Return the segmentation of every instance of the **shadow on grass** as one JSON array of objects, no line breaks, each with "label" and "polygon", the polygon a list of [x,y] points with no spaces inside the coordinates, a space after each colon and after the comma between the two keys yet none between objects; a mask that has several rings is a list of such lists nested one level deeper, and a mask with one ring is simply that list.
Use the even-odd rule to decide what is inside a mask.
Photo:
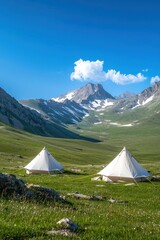
[{"label": "shadow on grass", "polygon": [[78,169],[73,170],[75,169],[71,170],[66,170],[65,169],[64,174],[69,175],[74,175],[81,176],[85,176],[89,174],[79,171],[76,170]]}]

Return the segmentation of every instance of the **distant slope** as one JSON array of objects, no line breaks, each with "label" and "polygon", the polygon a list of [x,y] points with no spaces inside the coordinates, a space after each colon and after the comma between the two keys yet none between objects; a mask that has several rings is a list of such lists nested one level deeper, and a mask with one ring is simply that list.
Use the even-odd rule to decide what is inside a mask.
[{"label": "distant slope", "polygon": [[160,91],[160,82],[158,82],[153,85],[153,86],[146,89],[139,94],[138,94],[134,96],[128,97],[130,98],[125,98],[121,99],[118,101],[116,103],[113,107],[113,109],[117,112],[123,112],[127,110],[133,109],[141,107],[144,107],[148,105],[148,104],[152,104],[152,100],[154,102],[159,101]]},{"label": "distant slope", "polygon": [[53,121],[59,124],[65,125],[68,124],[73,124],[82,120],[82,119],[88,112],[88,110],[84,109],[82,106],[77,103],[73,101],[70,101],[66,99],[63,103],[59,102],[56,102],[52,100],[37,99],[35,99],[30,100],[23,100],[19,102],[28,108],[36,110],[38,112],[47,120]]},{"label": "distant slope", "polygon": [[116,99],[130,98],[135,96],[136,94],[133,93],[128,91],[125,91],[125,92],[119,95]]},{"label": "distant slope", "polygon": [[[70,131],[66,128],[58,124],[43,118],[39,113],[23,106],[1,88],[0,89],[0,122],[2,122],[16,128],[22,129],[29,132],[40,135],[54,137],[67,138],[71,138],[82,139],[84,138]],[[87,139],[90,140],[92,139]]]},{"label": "distant slope", "polygon": [[153,84],[153,86],[146,89],[139,94],[129,98],[120,99],[115,101],[113,106],[110,106],[110,108],[102,109],[97,111],[93,110],[89,111],[89,115],[84,118],[81,122],[75,124],[75,127],[81,129],[82,133],[93,137],[97,136],[101,139],[106,139],[109,135],[111,139],[113,136],[118,139],[127,134],[130,134],[130,136],[135,135],[138,137],[141,137],[141,135],[149,137],[156,135],[160,134],[160,82]]}]

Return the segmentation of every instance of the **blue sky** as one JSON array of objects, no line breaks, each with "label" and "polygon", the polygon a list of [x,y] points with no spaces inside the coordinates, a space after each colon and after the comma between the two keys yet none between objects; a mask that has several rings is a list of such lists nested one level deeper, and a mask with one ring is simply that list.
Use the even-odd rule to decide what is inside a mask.
[{"label": "blue sky", "polygon": [[88,82],[102,83],[105,89],[114,96],[118,95],[127,90],[138,93],[147,87],[151,86],[151,81],[154,82],[160,80],[160,62],[159,58],[160,54],[160,0],[96,0],[4,0],[0,0],[0,86],[17,99],[22,99],[41,98],[48,99],[58,96],[85,85]]}]

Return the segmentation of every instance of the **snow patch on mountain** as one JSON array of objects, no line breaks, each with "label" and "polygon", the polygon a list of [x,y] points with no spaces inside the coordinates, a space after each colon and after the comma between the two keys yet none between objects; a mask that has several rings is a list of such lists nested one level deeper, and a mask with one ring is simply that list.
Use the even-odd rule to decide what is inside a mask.
[{"label": "snow patch on mountain", "polygon": [[74,92],[70,92],[62,97],[52,98],[51,100],[62,103],[67,100],[73,100],[71,99],[75,96],[76,92],[77,91],[72,91]]},{"label": "snow patch on mountain", "polygon": [[142,102],[142,105],[144,105],[148,103],[153,100],[154,96],[154,95],[150,97]]},{"label": "snow patch on mountain", "polygon": [[135,121],[131,123],[123,124],[117,122],[113,122],[110,120],[105,120],[105,122],[100,121],[96,122],[94,122],[94,125],[104,124],[106,122],[107,125],[110,125],[120,127],[132,127],[136,125],[137,124],[138,124],[137,120],[135,123]]},{"label": "snow patch on mountain", "polygon": [[143,100],[140,104],[140,100],[138,99],[137,103],[138,104],[133,107],[131,108],[134,109],[138,107],[143,106],[150,102],[154,99],[154,95],[150,97],[145,100]]},{"label": "snow patch on mountain", "polygon": [[90,110],[95,110],[100,111],[105,109],[113,105],[114,105],[114,101],[112,99],[112,101],[108,99],[103,100],[99,100],[97,99],[93,101],[90,101],[86,108]]},{"label": "snow patch on mountain", "polygon": [[117,126],[122,127],[132,127],[134,125],[132,123],[126,124],[122,124],[114,122],[111,122],[108,124]]},{"label": "snow patch on mountain", "polygon": [[95,122],[94,125],[98,125],[103,123],[102,122]]},{"label": "snow patch on mountain", "polygon": [[109,125],[111,125],[119,127],[131,127],[135,125],[136,124],[138,124],[137,120],[131,123],[126,124],[122,124],[117,122],[113,122],[110,120],[105,120],[105,122]]},{"label": "snow patch on mountain", "polygon": [[89,116],[89,114],[87,112],[83,117],[83,119]]},{"label": "snow patch on mountain", "polygon": [[41,112],[35,108],[29,106],[24,104],[23,106],[30,109],[31,110],[33,110],[40,114],[41,114]]}]

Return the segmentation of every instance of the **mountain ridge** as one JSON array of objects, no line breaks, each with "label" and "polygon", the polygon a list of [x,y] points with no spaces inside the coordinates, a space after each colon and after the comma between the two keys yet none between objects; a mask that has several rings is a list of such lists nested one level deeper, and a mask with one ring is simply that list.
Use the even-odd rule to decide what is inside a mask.
[{"label": "mountain ridge", "polygon": [[[21,101],[22,104],[28,105],[28,107],[34,108],[38,111],[41,111],[42,116],[63,125],[74,124],[80,122],[90,114],[90,111],[97,112],[102,111],[106,111],[111,110],[116,113],[122,113],[125,111],[131,110],[139,107],[144,106],[160,95],[160,82],[153,85],[153,86],[148,88],[144,90],[139,94],[131,94],[131,96],[124,96],[124,98],[116,99],[110,94],[106,92],[101,84],[97,84],[89,83],[85,85],[85,86],[70,92],[61,96],[57,98],[53,98],[49,100],[44,100],[42,99],[25,102],[26,101]],[[41,101],[41,104],[37,103]],[[39,106],[34,106],[34,104],[37,105]]]},{"label": "mountain ridge", "polygon": [[[123,119],[123,114],[132,115],[132,111],[138,109],[140,112],[142,107],[146,109],[150,106],[150,116],[157,114],[160,110],[159,102],[160,98],[160,82],[156,82],[153,86],[143,90],[141,93],[126,98],[116,99],[102,88],[101,84],[88,84],[81,88],[68,93],[69,94],[62,95],[56,102],[53,98],[48,100],[42,99],[34,99],[19,101],[19,102],[8,94],[0,87],[0,121],[15,127],[37,134],[47,136],[80,138],[66,128],[71,124],[75,125],[87,118],[91,121],[89,124],[96,123],[98,114],[100,116],[111,114],[113,114],[115,119],[117,118],[118,114],[122,114],[121,116]],[[76,101],[75,97],[80,96],[82,97]],[[154,105],[154,110],[152,110],[152,105]]]}]

